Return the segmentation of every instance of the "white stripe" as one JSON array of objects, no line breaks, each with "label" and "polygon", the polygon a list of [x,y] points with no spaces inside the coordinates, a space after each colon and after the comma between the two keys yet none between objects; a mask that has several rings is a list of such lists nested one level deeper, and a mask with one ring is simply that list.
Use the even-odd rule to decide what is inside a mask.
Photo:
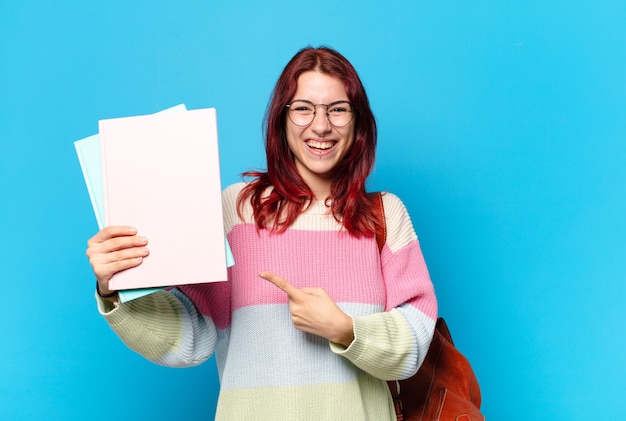
[{"label": "white stripe", "polygon": [[[363,372],[346,359],[332,352],[328,340],[321,337],[296,330],[293,325],[288,304],[273,304],[241,308],[234,312],[227,359],[223,371],[224,375],[221,386],[224,390],[240,388],[271,386],[288,386],[347,382],[353,380]],[[345,304],[341,306],[345,312],[356,316],[381,311],[380,307],[364,304]],[[268,345],[279,342],[282,344],[278,349]],[[254,361],[249,359],[252,354]]]}]

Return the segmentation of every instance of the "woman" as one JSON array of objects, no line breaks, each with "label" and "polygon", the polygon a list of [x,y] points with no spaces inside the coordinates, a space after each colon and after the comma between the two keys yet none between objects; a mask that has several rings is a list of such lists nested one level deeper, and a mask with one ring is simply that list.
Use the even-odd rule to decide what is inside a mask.
[{"label": "woman", "polygon": [[268,110],[266,133],[267,172],[249,172],[252,182],[235,184],[223,190],[224,226],[235,260],[227,282],[184,286],[156,293],[119,305],[114,292],[108,289],[108,282],[116,272],[139,265],[149,253],[147,239],[136,235],[132,227],[105,227],[89,241],[87,253],[97,279],[99,310],[119,337],[131,348],[157,364],[176,367],[198,365],[215,353],[221,384],[216,420],[395,420],[395,412],[385,380],[405,378],[414,374],[425,356],[433,334],[437,310],[433,287],[408,213],[400,200],[392,194],[383,195],[387,241],[380,252],[374,235],[378,221],[365,190],[365,181],[373,166],[376,141],[376,126],[364,89],[353,66],[336,51],[326,48],[305,48],[294,56],[278,79]]}]

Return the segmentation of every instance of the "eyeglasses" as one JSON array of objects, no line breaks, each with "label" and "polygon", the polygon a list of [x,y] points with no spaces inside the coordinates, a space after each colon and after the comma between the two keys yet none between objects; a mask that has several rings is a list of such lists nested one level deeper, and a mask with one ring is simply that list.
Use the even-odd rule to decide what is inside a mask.
[{"label": "eyeglasses", "polygon": [[304,100],[295,100],[285,106],[288,108],[288,115],[291,122],[298,126],[307,126],[312,123],[316,115],[317,107],[323,106],[326,107],[326,115],[330,124],[335,127],[344,127],[351,123],[353,116],[353,108],[350,102],[342,100],[333,102],[329,104],[315,104],[310,101]]}]

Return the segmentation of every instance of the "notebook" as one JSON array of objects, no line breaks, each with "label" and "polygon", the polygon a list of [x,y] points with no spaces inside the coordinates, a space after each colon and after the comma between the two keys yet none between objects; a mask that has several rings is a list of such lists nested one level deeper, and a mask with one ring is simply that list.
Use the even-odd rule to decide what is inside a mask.
[{"label": "notebook", "polygon": [[226,261],[226,249],[224,240],[216,114],[215,108],[102,120],[99,123],[103,197],[104,225],[132,225],[149,240],[150,254],[140,266],[117,273],[111,280],[110,288],[116,290],[159,287],[220,281],[227,280]]}]

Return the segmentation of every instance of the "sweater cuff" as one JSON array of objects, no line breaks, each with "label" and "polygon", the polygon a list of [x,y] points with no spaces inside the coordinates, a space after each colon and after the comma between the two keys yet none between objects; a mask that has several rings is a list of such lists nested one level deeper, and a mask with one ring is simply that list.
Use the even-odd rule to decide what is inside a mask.
[{"label": "sweater cuff", "polygon": [[352,318],[354,334],[354,338],[351,344],[347,347],[334,342],[329,342],[330,348],[335,354],[340,355],[354,361],[354,360],[359,358],[364,352],[366,348],[366,342],[360,338],[366,338],[368,337],[367,333],[368,327],[366,323],[360,322],[358,319]]},{"label": "sweater cuff", "polygon": [[117,309],[119,305],[119,301],[117,300],[113,303],[103,298],[96,292],[95,295],[99,313],[103,316],[105,316],[109,314]]},{"label": "sweater cuff", "polygon": [[121,323],[128,319],[129,315],[129,310],[128,305],[123,304],[118,301],[116,301],[113,303],[100,297],[96,292],[95,294],[98,310],[101,316],[103,316],[112,327]]},{"label": "sweater cuff", "polygon": [[371,314],[353,319],[355,339],[347,348],[331,343],[331,351],[348,359],[359,368],[375,377],[386,380],[401,378],[414,369],[417,356],[414,335],[410,325],[400,312],[394,309],[389,312]]}]

